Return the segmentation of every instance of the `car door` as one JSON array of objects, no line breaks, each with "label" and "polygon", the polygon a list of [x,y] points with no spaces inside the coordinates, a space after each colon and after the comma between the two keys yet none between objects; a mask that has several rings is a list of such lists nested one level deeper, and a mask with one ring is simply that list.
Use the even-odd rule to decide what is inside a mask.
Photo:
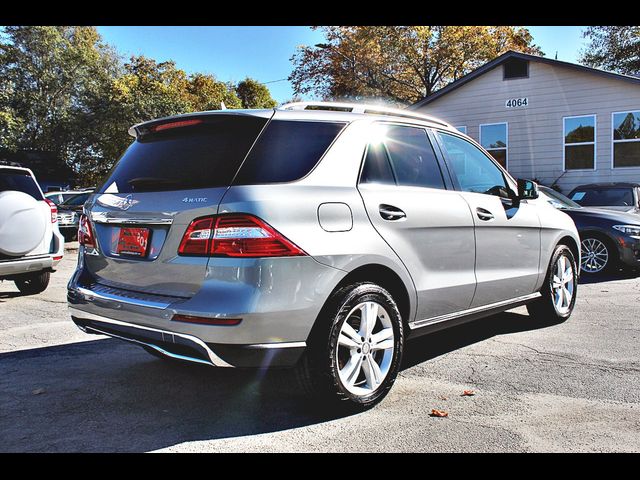
[{"label": "car door", "polygon": [[476,251],[475,271],[477,286],[471,307],[477,307],[512,299],[533,293],[537,282],[540,265],[540,248],[541,228],[536,206],[514,198],[517,187],[513,181],[488,154],[462,136],[438,131],[438,138],[457,189],[467,202],[471,211],[475,225]]},{"label": "car door", "polygon": [[474,263],[475,259],[474,224],[468,205],[458,192],[453,191],[450,179],[448,189],[440,165],[425,129],[419,127],[395,124],[375,123],[372,127],[372,139],[367,149],[359,183],[359,190],[373,226],[396,253],[409,271],[417,291],[417,321],[469,308],[475,289]]}]

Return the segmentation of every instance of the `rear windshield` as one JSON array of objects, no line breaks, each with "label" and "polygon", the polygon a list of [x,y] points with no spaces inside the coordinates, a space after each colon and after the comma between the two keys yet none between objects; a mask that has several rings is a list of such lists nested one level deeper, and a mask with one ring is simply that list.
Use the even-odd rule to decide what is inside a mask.
[{"label": "rear windshield", "polygon": [[577,190],[571,194],[571,199],[583,206],[634,206],[634,201],[632,188],[603,188],[599,189],[593,188]]},{"label": "rear windshield", "polygon": [[59,207],[72,206],[79,206],[84,204],[87,200],[91,194],[91,192],[86,192],[88,193],[79,194],[67,199],[59,205],[61,206]]},{"label": "rear windshield", "polygon": [[258,141],[240,170],[234,182],[237,185],[277,183],[294,181],[303,177],[312,170],[345,125],[345,123],[333,122],[293,121],[273,120]]},{"label": "rear windshield", "polygon": [[157,133],[150,133],[138,139],[129,147],[115,166],[110,176],[97,193],[128,193],[150,191],[177,190],[228,186],[247,153],[267,121],[263,117],[234,115],[211,115],[200,124],[163,130]]},{"label": "rear windshield", "polygon": [[27,172],[18,170],[10,170],[0,169],[0,192],[9,191],[9,190],[22,192],[27,194],[38,200],[43,200],[43,196],[38,186],[31,175]]}]

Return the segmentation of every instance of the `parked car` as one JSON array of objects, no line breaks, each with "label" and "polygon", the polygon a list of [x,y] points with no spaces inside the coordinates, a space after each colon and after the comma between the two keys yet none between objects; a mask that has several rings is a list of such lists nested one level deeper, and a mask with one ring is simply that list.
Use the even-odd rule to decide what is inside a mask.
[{"label": "parked car", "polygon": [[89,190],[75,195],[58,205],[58,221],[60,230],[66,241],[72,241],[77,239],[77,234],[79,221],[79,217],[82,212],[83,206],[94,190]]},{"label": "parked car", "polygon": [[110,335],[139,345],[156,356],[222,367],[294,367],[301,386],[318,399],[340,400],[336,404],[366,408],[380,401],[389,391],[398,373],[406,339],[526,304],[532,317],[542,322],[569,318],[576,302],[580,236],[571,218],[545,202],[533,204],[538,191],[535,182],[513,179],[480,145],[441,120],[407,111],[351,104],[298,103],[271,110],[241,110],[208,112],[169,117],[136,125],[129,130],[135,138],[102,187],[89,199],[80,218],[78,267],[67,287],[72,320],[86,333]]},{"label": "parked car", "polygon": [[30,169],[18,167],[0,166],[0,280],[14,281],[18,289],[25,294],[36,294],[45,290],[50,280],[50,274],[63,257],[64,242],[57,225],[57,208],[53,202],[45,198]]},{"label": "parked car", "polygon": [[640,214],[640,184],[636,183],[620,182],[614,182],[610,183],[602,183],[583,185],[576,188],[571,191],[568,196],[570,199],[582,206],[591,207],[596,207],[605,209],[637,214]]},{"label": "parked car", "polygon": [[86,192],[86,190],[63,190],[61,191],[54,191],[48,192],[44,194],[45,198],[46,198],[52,201],[57,205],[59,205],[64,202],[75,196]]},{"label": "parked car", "polygon": [[552,205],[568,214],[574,220],[581,239],[581,269],[584,274],[595,274],[607,271],[612,271],[621,266],[632,267],[640,267],[640,217],[628,213],[596,208],[583,207],[562,194],[548,187],[539,186],[540,197],[541,201],[547,201]]}]

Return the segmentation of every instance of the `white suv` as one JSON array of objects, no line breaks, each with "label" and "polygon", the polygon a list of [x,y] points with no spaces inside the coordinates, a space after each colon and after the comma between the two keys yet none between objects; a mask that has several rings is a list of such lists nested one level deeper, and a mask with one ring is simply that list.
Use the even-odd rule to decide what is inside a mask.
[{"label": "white suv", "polygon": [[45,198],[30,169],[25,168],[0,165],[0,280],[12,280],[23,294],[35,294],[44,291],[49,283],[50,273],[63,257],[64,241],[57,224],[57,206]]}]

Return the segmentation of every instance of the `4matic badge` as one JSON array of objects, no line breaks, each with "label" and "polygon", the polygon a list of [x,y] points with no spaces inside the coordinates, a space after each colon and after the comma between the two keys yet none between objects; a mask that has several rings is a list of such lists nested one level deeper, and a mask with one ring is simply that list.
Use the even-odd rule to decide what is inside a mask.
[{"label": "4matic badge", "polygon": [[182,199],[183,204],[184,203],[205,203],[208,201],[207,197],[186,197]]}]

